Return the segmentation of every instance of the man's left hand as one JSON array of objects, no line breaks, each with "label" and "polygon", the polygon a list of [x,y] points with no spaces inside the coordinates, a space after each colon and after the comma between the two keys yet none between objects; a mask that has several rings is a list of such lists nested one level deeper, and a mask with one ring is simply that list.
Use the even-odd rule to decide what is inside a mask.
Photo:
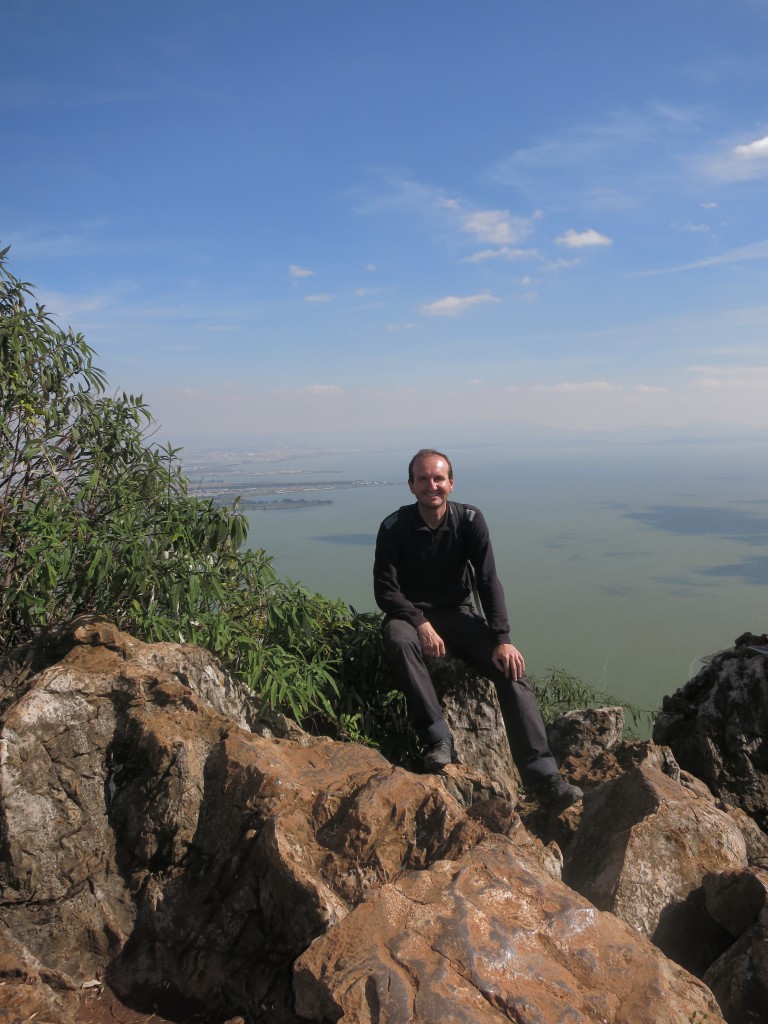
[{"label": "man's left hand", "polygon": [[523,676],[525,669],[525,664],[522,654],[511,644],[505,643],[497,645],[492,655],[492,660],[496,667],[503,671],[506,677],[514,681],[518,680]]}]

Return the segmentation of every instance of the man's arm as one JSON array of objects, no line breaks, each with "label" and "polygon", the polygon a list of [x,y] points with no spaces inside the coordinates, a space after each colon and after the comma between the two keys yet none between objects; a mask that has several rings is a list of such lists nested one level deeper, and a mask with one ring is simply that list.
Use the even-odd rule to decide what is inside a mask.
[{"label": "man's arm", "polygon": [[509,645],[510,632],[504,592],[496,571],[495,561],[487,525],[482,513],[478,510],[467,525],[469,529],[467,549],[468,558],[474,569],[477,588],[483,612],[489,627],[498,645]]},{"label": "man's arm", "polygon": [[494,663],[509,680],[516,681],[522,677],[525,671],[525,664],[523,656],[517,648],[509,642],[509,625],[503,588],[496,572],[494,557],[487,525],[479,509],[472,519],[471,525],[474,530],[470,536],[469,557],[475,572],[478,592],[486,620],[497,641],[492,657]]},{"label": "man's arm", "polygon": [[399,583],[397,566],[400,556],[400,543],[398,525],[398,513],[393,513],[380,526],[377,537],[373,570],[375,599],[379,608],[391,617],[408,622],[417,629],[427,623],[424,614],[414,606],[403,593]]}]

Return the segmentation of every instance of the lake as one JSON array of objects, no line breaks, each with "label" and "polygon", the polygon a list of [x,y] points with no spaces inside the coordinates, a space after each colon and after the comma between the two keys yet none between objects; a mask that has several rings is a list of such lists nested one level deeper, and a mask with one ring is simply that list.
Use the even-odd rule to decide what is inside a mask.
[{"label": "lake", "polygon": [[[641,708],[655,709],[700,668],[702,658],[732,644],[740,633],[768,631],[768,443],[530,444],[450,449],[455,478],[454,499],[479,505],[489,524],[499,573],[506,591],[513,641],[524,654],[529,672],[544,674],[550,667],[561,668]],[[250,512],[249,546],[262,547],[273,556],[277,573],[331,597],[339,597],[359,610],[373,609],[371,574],[375,536],[380,521],[394,509],[413,500],[406,483],[410,449],[392,448],[372,451],[341,450],[284,455],[278,452],[258,464],[258,482],[324,484],[325,489],[300,495],[333,501],[328,505]],[[230,480],[254,481],[249,464],[229,470]],[[342,486],[356,480],[370,481],[370,486]]]}]

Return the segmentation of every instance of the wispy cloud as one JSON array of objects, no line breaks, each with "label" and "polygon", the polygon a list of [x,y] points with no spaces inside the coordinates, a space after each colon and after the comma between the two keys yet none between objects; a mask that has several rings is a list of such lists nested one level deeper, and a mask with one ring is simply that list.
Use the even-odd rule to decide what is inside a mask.
[{"label": "wispy cloud", "polygon": [[344,393],[344,389],[338,385],[328,384],[314,384],[303,389],[305,393],[313,395],[328,396],[338,395]]},{"label": "wispy cloud", "polygon": [[569,229],[555,239],[555,244],[571,248],[581,248],[599,246],[610,246],[613,240],[593,229],[589,229],[581,232],[577,232],[573,229]]},{"label": "wispy cloud", "polygon": [[507,245],[497,249],[488,249],[479,251],[461,260],[462,263],[476,264],[487,260],[498,259],[512,261],[524,259],[541,259],[540,253],[535,249],[528,249],[512,248]]},{"label": "wispy cloud", "polygon": [[325,293],[319,293],[317,294],[307,295],[304,300],[304,301],[312,303],[327,303],[332,301],[332,295]]},{"label": "wispy cloud", "polygon": [[422,312],[431,316],[456,316],[479,304],[492,303],[499,303],[500,299],[487,292],[462,297],[456,296],[448,296],[422,307]]},{"label": "wispy cloud", "polygon": [[[430,223],[439,229],[439,239],[444,243],[448,238],[451,244],[465,244],[468,237],[475,241],[505,248],[507,252],[499,251],[500,258],[509,258],[513,250],[506,247],[514,246],[530,236],[535,229],[535,224],[543,215],[538,209],[526,216],[514,214],[508,209],[486,209],[466,197],[450,193],[446,189],[416,181],[401,173],[391,172],[383,175],[387,191],[367,199],[358,208],[363,214],[397,210]],[[481,258],[490,258],[491,253],[488,249],[487,255]]]},{"label": "wispy cloud", "polygon": [[304,268],[298,265],[292,264],[289,267],[289,272],[292,277],[298,279],[315,276],[315,271],[308,268]]},{"label": "wispy cloud", "polygon": [[506,246],[522,241],[533,232],[533,222],[540,218],[541,214],[537,211],[528,218],[510,215],[509,210],[479,210],[463,215],[462,229],[473,236],[477,241]]},{"label": "wispy cloud", "polygon": [[764,241],[734,249],[697,261],[665,268],[634,272],[629,276],[636,277],[642,277],[659,275],[709,267],[739,263],[749,261],[768,259],[768,241]]},{"label": "wispy cloud", "polygon": [[574,393],[578,394],[593,393],[603,393],[621,390],[620,385],[614,384],[604,380],[598,380],[594,381],[578,382],[568,381],[539,387],[538,390],[557,393]]},{"label": "wispy cloud", "polygon": [[517,189],[541,202],[542,195],[572,202],[577,198],[585,208],[605,210],[625,209],[638,205],[663,182],[679,173],[675,163],[675,154],[684,152],[696,136],[699,113],[693,108],[676,108],[650,103],[643,108],[614,110],[602,118],[576,125],[543,139],[535,145],[519,149],[492,166],[489,171],[489,179]]}]

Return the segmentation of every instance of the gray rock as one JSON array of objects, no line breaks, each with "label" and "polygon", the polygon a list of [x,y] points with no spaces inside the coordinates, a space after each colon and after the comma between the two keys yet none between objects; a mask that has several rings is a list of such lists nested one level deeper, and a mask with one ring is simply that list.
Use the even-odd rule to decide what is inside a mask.
[{"label": "gray rock", "polygon": [[550,748],[558,763],[562,764],[570,755],[576,755],[582,758],[594,758],[606,751],[613,751],[622,741],[625,722],[624,708],[619,706],[570,711],[557,717],[547,728],[547,736]]},{"label": "gray rock", "polygon": [[711,917],[735,938],[739,938],[747,929],[757,922],[763,909],[768,903],[768,872],[748,868],[743,870],[708,874],[703,878],[703,884],[707,911]]},{"label": "gray rock", "polygon": [[768,909],[764,908],[757,923],[747,930],[706,972],[703,979],[715,995],[728,1024],[768,1024]]},{"label": "gray rock", "polygon": [[453,734],[456,750],[460,761],[494,783],[497,795],[515,803],[521,780],[512,759],[494,685],[474,672],[460,659],[445,658],[430,660],[430,673],[447,722]]},{"label": "gray rock", "polygon": [[664,699],[662,710],[654,723],[653,737],[656,743],[669,745],[681,767],[706,783],[713,792],[748,813],[764,831],[768,831],[768,657],[753,648],[768,645],[768,635],[757,636],[746,634],[737,640],[734,648],[720,653],[695,677],[673,695]]}]

